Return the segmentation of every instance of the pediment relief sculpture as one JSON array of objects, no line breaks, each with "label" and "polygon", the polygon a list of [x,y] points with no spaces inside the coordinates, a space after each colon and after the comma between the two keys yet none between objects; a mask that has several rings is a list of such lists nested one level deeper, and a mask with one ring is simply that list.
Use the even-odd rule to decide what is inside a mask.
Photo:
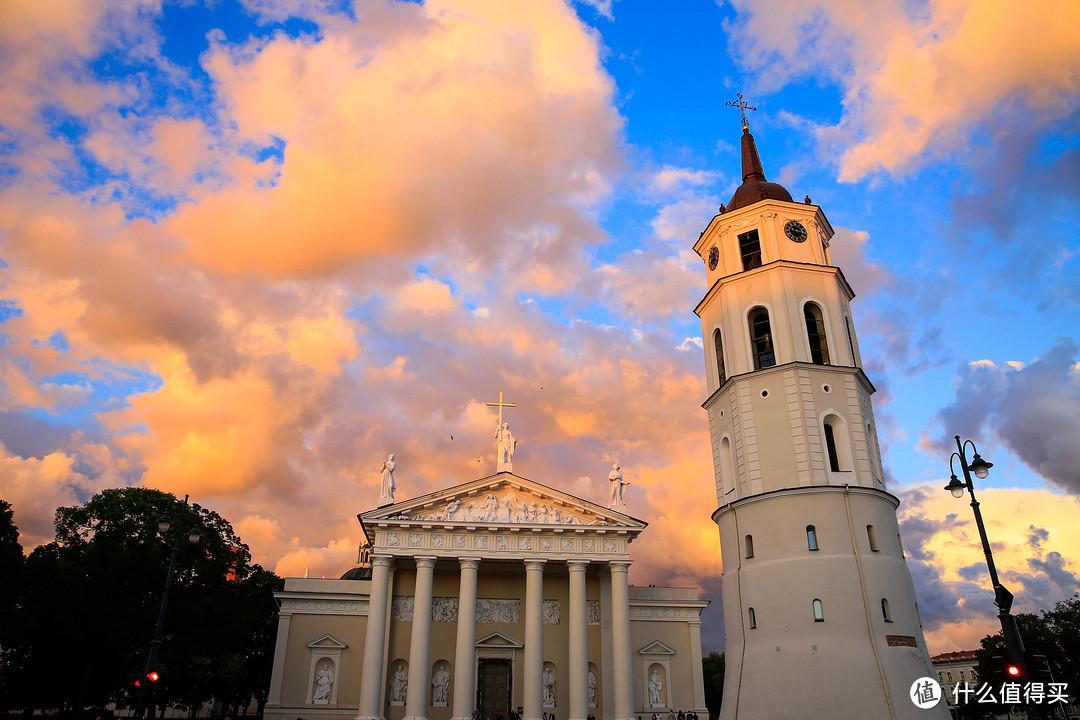
[{"label": "pediment relief sculpture", "polygon": [[472,498],[453,498],[444,503],[415,512],[406,512],[393,516],[388,519],[437,521],[540,524],[549,525],[589,525],[598,526],[609,525],[606,521],[589,513],[582,507],[563,507],[531,495],[522,495],[509,491],[500,493],[490,492]]}]

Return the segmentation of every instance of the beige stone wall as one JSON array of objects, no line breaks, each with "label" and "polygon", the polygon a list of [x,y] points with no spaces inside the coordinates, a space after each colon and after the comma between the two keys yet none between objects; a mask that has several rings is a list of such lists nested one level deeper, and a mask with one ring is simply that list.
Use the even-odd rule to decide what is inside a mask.
[{"label": "beige stone wall", "polygon": [[[327,614],[313,610],[328,597],[342,598],[341,589],[368,589],[368,582],[288,580],[285,592],[294,600],[305,596],[310,607],[294,612],[290,620],[280,708],[268,708],[266,716],[272,720],[293,720],[297,717],[350,720],[356,715],[360,690],[360,677],[367,622],[366,614]],[[690,623],[696,620],[700,606],[696,590],[630,587],[633,610],[656,608],[658,619],[631,618],[632,659],[635,713],[645,712],[643,661],[637,650],[659,640],[677,653],[669,658],[670,678],[665,680],[665,692],[675,710],[693,708],[695,695]],[[544,708],[559,720],[569,720],[569,645],[568,628],[569,580],[566,564],[551,562],[544,571],[544,598],[560,601],[560,624],[543,626],[544,662],[554,664],[556,676],[556,708]],[[341,653],[336,705],[305,705],[311,669],[311,652],[307,644],[328,633],[349,645]],[[409,693],[424,692],[427,696],[427,717],[431,720],[450,720],[454,701],[456,623],[432,622],[429,677],[437,664],[446,664],[452,677],[447,707],[432,707],[429,688],[409,688]],[[525,593],[525,572],[520,563],[482,563],[477,586],[477,598],[522,599]],[[388,677],[400,661],[408,672],[412,621],[390,621],[388,635],[387,674],[383,679],[383,713],[386,720],[403,720],[406,707],[389,705]],[[587,626],[588,659],[598,679],[597,707],[589,710],[603,720],[605,698],[613,691],[605,681],[604,629],[608,611],[601,605],[601,623]],[[479,657],[506,657],[512,661],[513,706],[523,706],[523,649],[510,647],[478,649]],[[456,561],[440,561],[436,567],[433,586],[434,597],[457,597],[460,569]],[[519,623],[478,623],[475,634],[478,641],[495,632],[524,643],[524,606]],[[403,559],[393,572],[392,596],[413,596],[416,569]],[[586,600],[601,601],[601,582],[597,566],[589,570],[586,585]],[[357,601],[367,602],[366,594],[355,594]]]}]

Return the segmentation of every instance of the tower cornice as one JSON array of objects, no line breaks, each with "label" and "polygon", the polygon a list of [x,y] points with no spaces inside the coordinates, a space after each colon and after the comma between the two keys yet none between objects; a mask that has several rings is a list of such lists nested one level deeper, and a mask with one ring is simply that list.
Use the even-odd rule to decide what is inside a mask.
[{"label": "tower cornice", "polygon": [[863,369],[857,366],[829,365],[823,365],[799,361],[795,361],[766,368],[738,374],[726,378],[724,384],[717,388],[700,406],[708,411],[718,397],[727,389],[731,387],[739,381],[752,378],[778,374],[794,368],[806,368],[818,372],[830,372],[838,374],[855,374],[856,378],[864,387],[868,394],[876,393],[876,389]]},{"label": "tower cornice", "polygon": [[777,260],[762,265],[751,270],[734,273],[717,278],[709,289],[694,309],[696,315],[701,316],[700,310],[723,286],[750,277],[762,274],[774,269],[781,268],[797,269],[803,271],[816,272],[835,276],[848,296],[849,301],[855,297],[854,292],[840,268],[836,266],[813,263],[805,263],[788,260]]},{"label": "tower cornice", "polygon": [[756,494],[741,498],[719,507],[714,511],[711,517],[714,522],[718,522],[724,515],[755,503],[766,502],[782,498],[803,495],[817,495],[830,493],[867,495],[885,499],[892,504],[894,510],[900,506],[900,499],[894,495],[884,490],[865,486],[843,484],[845,485],[821,485],[799,486],[784,488]]}]

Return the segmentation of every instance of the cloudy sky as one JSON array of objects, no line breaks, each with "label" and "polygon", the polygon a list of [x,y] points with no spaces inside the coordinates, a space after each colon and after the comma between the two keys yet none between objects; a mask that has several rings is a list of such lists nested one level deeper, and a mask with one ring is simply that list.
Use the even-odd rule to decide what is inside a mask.
[{"label": "cloudy sky", "polygon": [[1080,288],[1080,132],[1080,4],[1049,0],[1034,14],[1022,2],[741,0],[723,2],[432,0],[428,2],[305,0],[39,0],[0,3],[0,494],[12,503],[26,548],[50,539],[53,510],[111,486],[144,485],[191,496],[231,520],[259,562],[281,574],[337,577],[355,563],[359,513],[376,504],[381,459],[395,452],[400,499],[494,472],[493,411],[483,405],[504,390],[519,447],[514,470],[524,476],[602,503],[611,461],[620,460],[631,483],[627,511],[651,524],[633,547],[632,583],[699,585],[714,602],[704,620],[705,650],[723,649],[718,548],[700,329],[692,310],[706,289],[704,269],[690,247],[739,182],[739,115],[723,104],[743,92],[767,176],[821,206],[838,232],[831,250],[857,293],[855,312],[891,491],[902,499],[901,520],[931,651],[971,648],[997,624],[969,506],[944,492],[953,434],[971,438],[996,468],[978,487],[999,567],[1022,612],[1046,608],[1080,590]]}]

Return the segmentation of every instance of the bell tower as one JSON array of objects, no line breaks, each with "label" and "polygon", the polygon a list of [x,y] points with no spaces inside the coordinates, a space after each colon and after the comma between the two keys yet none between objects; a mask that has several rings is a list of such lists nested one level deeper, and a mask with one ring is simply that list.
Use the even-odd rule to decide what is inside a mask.
[{"label": "bell tower", "polygon": [[722,595],[726,634],[726,671],[721,720],[794,717],[863,720],[867,718],[948,718],[945,700],[932,710],[921,709],[912,702],[911,687],[921,677],[934,677],[921,626],[912,580],[904,558],[896,515],[899,500],[885,490],[871,401],[874,387],[863,371],[850,309],[854,293],[840,269],[831,264],[829,244],[834,232],[823,211],[809,201],[795,203],[785,187],[767,180],[745,115],[741,140],[742,184],[693,245],[705,264],[708,289],[695,310],[702,323],[708,395],[703,404],[709,419],[718,507],[711,517],[718,524],[724,573]]}]

